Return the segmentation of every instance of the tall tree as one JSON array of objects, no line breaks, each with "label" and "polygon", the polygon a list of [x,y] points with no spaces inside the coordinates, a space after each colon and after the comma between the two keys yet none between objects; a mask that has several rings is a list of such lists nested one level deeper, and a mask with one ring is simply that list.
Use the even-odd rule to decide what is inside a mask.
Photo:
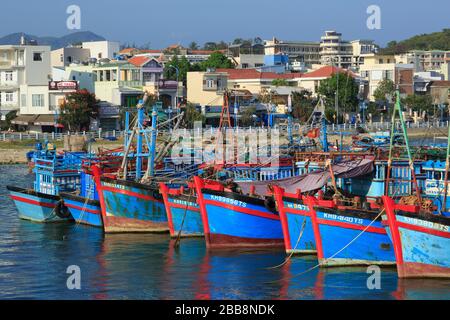
[{"label": "tall tree", "polygon": [[339,110],[345,112],[353,112],[357,110],[358,102],[358,98],[359,88],[354,79],[350,74],[341,72],[333,74],[330,78],[325,80],[321,81],[318,89],[318,93],[324,97],[325,105],[329,108],[334,108],[336,99],[336,93],[338,93],[338,102]]},{"label": "tall tree", "polygon": [[201,63],[202,69],[205,70],[208,68],[234,68],[234,67],[233,63],[222,53],[217,51],[213,53],[212,53],[209,58]]},{"label": "tall tree", "polygon": [[189,45],[189,49],[194,50],[198,50],[199,48],[198,44],[194,41],[192,41]]},{"label": "tall tree", "polygon": [[298,119],[302,122],[306,122],[310,117],[312,113],[317,102],[316,100],[312,98],[312,93],[307,90],[302,90],[297,92],[293,92],[292,97],[292,113],[293,117]]},{"label": "tall tree", "polygon": [[191,65],[185,56],[181,56],[180,58],[177,56],[173,56],[171,60],[165,64],[164,71],[164,75],[165,79],[175,80],[177,79],[176,74],[176,69],[174,68],[178,68],[179,72],[179,76],[178,80],[184,82],[186,81],[188,71],[191,71]]},{"label": "tall tree", "polygon": [[[373,95],[374,95],[375,100],[380,101],[384,101],[389,100],[389,102],[392,102],[394,98],[395,90],[395,85],[393,81],[388,79],[385,79],[380,82],[375,90]],[[390,99],[387,98],[390,96]]]},{"label": "tall tree", "polygon": [[66,100],[60,107],[60,115],[59,122],[71,131],[89,130],[89,127],[91,118],[97,118],[99,109],[98,102],[94,94],[84,89],[66,95]]}]

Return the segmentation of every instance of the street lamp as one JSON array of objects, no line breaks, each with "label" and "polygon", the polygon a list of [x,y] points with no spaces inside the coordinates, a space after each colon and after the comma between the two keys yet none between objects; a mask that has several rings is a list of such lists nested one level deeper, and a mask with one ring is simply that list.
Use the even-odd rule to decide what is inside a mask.
[{"label": "street lamp", "polygon": [[175,101],[176,103],[175,108],[178,108],[178,97],[179,81],[179,69],[178,67],[173,65],[170,65],[167,67],[175,69],[176,75],[176,83],[177,81],[176,88],[176,94]]}]

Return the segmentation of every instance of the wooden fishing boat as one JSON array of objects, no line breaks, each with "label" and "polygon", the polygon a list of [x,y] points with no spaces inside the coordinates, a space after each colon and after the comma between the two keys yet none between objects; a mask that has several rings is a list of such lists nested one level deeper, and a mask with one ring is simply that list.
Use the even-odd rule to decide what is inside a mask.
[{"label": "wooden fishing boat", "polygon": [[63,191],[73,192],[79,188],[80,180],[80,176],[79,169],[81,165],[81,160],[85,153],[69,153],[69,152],[58,154],[52,146],[46,147],[42,150],[37,150],[34,154],[34,167],[35,179],[33,189],[29,189],[12,186],[6,186],[10,192],[10,196],[19,212],[20,218],[37,222],[60,222],[74,220],[64,205],[59,195]]},{"label": "wooden fishing boat", "polygon": [[208,248],[265,248],[280,249],[284,247],[283,235],[279,216],[276,212],[274,202],[270,198],[262,199],[241,194],[227,189],[222,185],[215,182],[212,183],[197,176],[194,179],[197,196],[197,200],[199,204],[201,213],[206,243]]},{"label": "wooden fishing boat", "polygon": [[401,278],[450,278],[450,252],[448,249],[450,245],[450,217],[442,215],[438,215],[428,212],[424,212],[420,206],[414,205],[407,205],[397,204],[391,197],[383,196],[383,200],[385,208],[385,214],[383,214],[383,223],[393,243],[397,265],[398,275]]}]

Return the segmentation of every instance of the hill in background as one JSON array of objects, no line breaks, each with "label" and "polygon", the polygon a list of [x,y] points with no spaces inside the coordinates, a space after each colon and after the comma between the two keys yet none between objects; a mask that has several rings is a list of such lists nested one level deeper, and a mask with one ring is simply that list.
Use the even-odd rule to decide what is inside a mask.
[{"label": "hill in background", "polygon": [[436,32],[428,34],[417,35],[407,39],[398,42],[396,41],[392,41],[388,43],[386,48],[384,48],[379,52],[382,54],[391,54],[402,53],[413,50],[450,50],[450,29],[444,29],[440,32]]},{"label": "hill in background", "polygon": [[[58,49],[73,44],[84,42],[97,41],[102,41],[106,39],[94,33],[89,31],[84,31],[82,32],[77,32],[60,37],[41,37],[33,35],[25,34],[25,38],[29,41],[34,40],[40,45],[47,45],[51,46],[52,50]],[[23,33],[13,33],[0,38],[0,45],[16,45],[20,44],[20,40]]]}]

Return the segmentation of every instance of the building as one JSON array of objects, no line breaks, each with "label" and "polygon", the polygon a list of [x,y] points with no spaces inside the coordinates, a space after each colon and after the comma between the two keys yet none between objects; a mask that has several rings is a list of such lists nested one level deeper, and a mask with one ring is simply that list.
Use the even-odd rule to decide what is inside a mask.
[{"label": "building", "polygon": [[82,42],[82,48],[90,50],[90,58],[94,58],[98,60],[107,58],[111,60],[115,58],[118,54],[120,50],[120,46],[119,42],[107,41],[94,41],[90,42]]},{"label": "building", "polygon": [[395,56],[389,55],[374,55],[365,58],[364,63],[360,67],[360,72],[361,78],[367,81],[368,85],[368,98],[373,101],[374,99],[374,93],[380,82],[386,79],[392,80],[397,87],[398,85],[401,95],[408,95],[414,93],[414,64],[401,64],[395,62]]},{"label": "building", "polygon": [[436,50],[431,50],[427,51],[423,50],[415,50],[396,55],[396,62],[404,64],[414,64],[415,71],[419,72],[424,71],[441,71],[441,68],[450,61],[450,51]]},{"label": "building", "polygon": [[62,67],[69,66],[70,64],[78,62],[78,63],[87,61],[90,57],[90,50],[85,48],[75,47],[67,47],[51,51],[51,63],[52,67]]},{"label": "building", "polygon": [[291,63],[298,63],[304,67],[310,67],[314,64],[320,64],[321,60],[320,57],[320,42],[296,41],[287,41],[276,39],[278,38],[273,37],[272,40],[266,40],[264,46],[264,51],[266,56],[271,56],[279,54],[283,54],[287,55]]},{"label": "building", "polygon": [[238,69],[244,69],[262,67],[264,64],[265,48],[263,42],[259,40],[252,43],[246,42],[237,44],[233,44],[228,47],[227,55]]},{"label": "building", "polygon": [[432,98],[432,103],[436,105],[446,105],[450,105],[450,81],[433,81],[428,85],[429,92]]},{"label": "building", "polygon": [[350,42],[342,40],[342,34],[337,32],[333,30],[334,31],[325,31],[325,35],[321,37],[320,46],[320,60],[322,65],[330,65],[335,66],[346,69],[352,67],[353,55],[353,46]]},{"label": "building", "polygon": [[145,91],[151,94],[157,95],[163,102],[163,106],[175,106],[177,102],[177,95],[180,96],[178,82],[163,79],[163,67],[162,63],[153,58],[150,58],[144,55],[139,55],[131,58],[126,61],[117,61],[96,65],[93,69],[95,76],[95,93],[98,99],[108,102],[115,106],[134,107]]},{"label": "building", "polygon": [[46,46],[28,45],[4,45],[0,47],[0,111],[2,115],[6,115],[10,111],[19,111],[21,115],[32,114],[48,114],[52,113],[52,102],[49,95],[48,85],[51,78],[50,55],[50,47]]},{"label": "building", "polygon": [[52,67],[52,81],[77,81],[79,89],[85,89],[92,93],[95,93],[95,89],[96,73],[93,72],[94,65],[72,64],[66,67]]},{"label": "building", "polygon": [[228,87],[228,73],[214,70],[209,70],[206,72],[187,72],[187,101],[202,106],[218,106],[223,104],[223,96],[224,92]]},{"label": "building", "polygon": [[365,58],[370,57],[377,53],[379,48],[378,47],[374,42],[373,40],[354,40],[349,42],[352,46],[352,67],[357,70],[359,70],[360,65],[364,64],[364,62]]},{"label": "building", "polygon": [[422,71],[424,72],[415,72],[414,75],[414,92],[417,93],[425,93],[429,92],[429,86],[432,82],[444,80],[444,76],[442,74],[435,71],[430,71],[426,72]]}]

